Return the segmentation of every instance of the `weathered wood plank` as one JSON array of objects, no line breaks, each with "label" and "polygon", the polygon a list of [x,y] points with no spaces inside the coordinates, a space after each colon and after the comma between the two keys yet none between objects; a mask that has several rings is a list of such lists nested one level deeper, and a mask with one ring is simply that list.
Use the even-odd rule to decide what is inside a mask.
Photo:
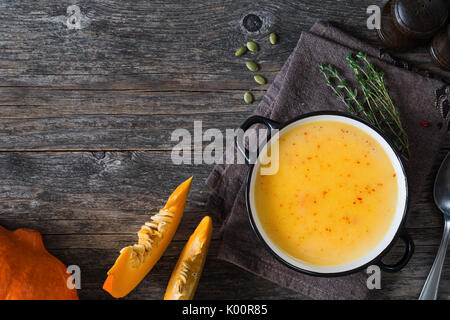
[{"label": "weathered wood plank", "polygon": [[[214,241],[210,245],[209,255],[196,295],[196,299],[300,299],[304,296],[256,276],[226,262],[213,258],[218,249],[218,243]],[[79,292],[80,299],[113,299],[110,295],[101,289],[102,284],[106,277],[106,272],[117,257],[118,251],[110,249],[49,249],[52,253],[59,257],[63,262],[79,265],[81,270],[81,281],[82,288]],[[125,299],[162,299],[171,273],[185,242],[181,241],[173,241],[166,252],[147,277],[143,280],[139,286],[128,295]],[[253,290],[243,290],[250,285]]]},{"label": "weathered wood plank", "polygon": [[[115,249],[119,250],[123,247],[137,240],[137,233],[145,218],[139,221],[139,216],[133,221],[120,221],[109,220],[109,223],[117,225],[121,223],[124,224],[133,224],[130,226],[123,227],[117,232],[92,232],[88,229],[77,233],[71,232],[70,227],[62,228],[60,230],[54,229],[49,234],[45,234],[47,239],[49,239],[49,248],[64,249]],[[437,227],[432,228],[414,229],[409,229],[416,246],[426,248],[435,253],[435,249],[439,246],[442,234],[443,228]],[[180,241],[187,240],[206,212],[192,213],[187,212],[174,239]],[[386,257],[386,261],[393,260],[399,255],[403,253],[402,244],[398,243],[393,252]],[[215,232],[212,239],[217,240],[217,235]],[[91,219],[91,225],[97,222]],[[85,227],[90,227],[86,221]]]},{"label": "weathered wood plank", "polygon": [[[116,106],[110,108],[117,111],[117,115],[106,114],[107,107],[98,107],[101,111],[97,114],[50,116],[38,116],[31,111],[32,118],[7,117],[0,120],[0,151],[68,151],[89,150],[93,151],[108,150],[171,150],[179,141],[171,141],[172,133],[177,129],[187,129],[197,141],[203,138],[193,136],[194,122],[200,120],[204,131],[211,128],[218,129],[225,135],[226,129],[236,129],[251,113],[251,108],[243,106],[241,99],[243,92],[233,94],[237,107],[229,107],[224,103],[214,103],[214,100],[203,100],[206,104],[186,107],[186,113],[181,108],[167,107],[167,113],[164,112],[165,107],[157,107],[153,115],[152,108],[138,108],[142,114],[133,115],[121,114],[120,107]],[[43,106],[39,112],[54,114],[55,107]],[[222,111],[212,109],[217,105],[221,107]],[[27,107],[24,107],[22,113],[26,113]],[[178,103],[187,104],[185,100]],[[204,145],[208,145],[207,140]]]},{"label": "weathered wood plank", "polygon": [[0,187],[1,217],[26,218],[47,220],[70,219],[91,219],[96,220],[118,218],[129,219],[137,215],[143,217],[162,206],[176,186],[190,176],[194,177],[188,208],[192,211],[202,210],[207,194],[204,185],[204,180],[209,170],[207,165],[176,165],[172,163],[169,152],[113,152],[99,153],[81,152],[79,153],[0,153]]},{"label": "weathered wood plank", "polygon": [[112,116],[108,115],[93,115],[66,117],[47,117],[31,119],[5,119],[1,121],[2,125],[0,129],[0,151],[64,151],[89,150],[93,151],[108,150],[170,150],[181,140],[171,141],[172,133],[177,129],[185,129],[191,132],[192,140],[202,140],[202,135],[198,139],[193,136],[194,121],[201,121],[203,130],[213,128],[225,133],[226,129],[236,129],[250,113],[217,112],[205,114],[194,113],[190,114],[163,114],[131,116],[127,115]]},{"label": "weathered wood plank", "polygon": [[[80,265],[83,271],[83,288],[80,293],[81,298],[109,298],[100,288],[106,271],[113,262],[120,248],[134,242],[136,238],[135,232],[151,211],[160,207],[177,183],[191,174],[196,176],[182,223],[175,237],[175,242],[149,278],[129,298],[142,298],[158,299],[162,295],[168,275],[184,243],[202,216],[208,214],[203,207],[207,197],[204,181],[209,171],[210,166],[178,166],[171,164],[169,152],[107,152],[104,156],[87,152],[73,153],[0,153],[0,199],[1,207],[0,224],[10,228],[26,227],[41,230],[48,249],[66,263]],[[377,298],[416,298],[434,258],[442,233],[442,218],[431,202],[424,199],[418,210],[412,212],[408,220],[408,226],[416,244],[416,253],[408,266],[401,272],[395,275],[383,274],[383,290],[377,294]],[[231,299],[244,298],[277,298],[296,299],[302,297],[296,293],[261,279],[228,264],[214,259],[219,241],[215,232],[211,254],[197,298]],[[387,258],[387,262],[400,257],[403,248],[398,244]],[[443,284],[448,283],[450,268],[446,267],[443,274]],[[244,284],[252,289],[229,295]],[[449,294],[445,286],[441,292],[442,298]],[[431,178],[427,184],[429,189],[431,185]]]},{"label": "weathered wood plank", "polygon": [[[207,214],[202,207],[207,196],[203,181],[209,171],[208,166],[178,166],[171,164],[168,152],[107,152],[104,156],[87,152],[74,153],[0,153],[0,197],[2,205],[0,223],[10,228],[25,227],[34,228],[43,232],[46,246],[66,263],[80,265],[83,271],[83,288],[80,293],[81,298],[109,298],[100,288],[106,271],[114,260],[120,248],[136,240],[135,232],[149,212],[162,205],[168,194],[179,181],[192,174],[196,176],[182,223],[176,235],[174,244],[152,274],[151,280],[147,280],[128,297],[132,299],[158,299],[162,295],[168,275],[178,254],[187,238],[203,215]],[[393,275],[383,274],[383,290],[377,294],[377,298],[416,298],[434,258],[442,232],[442,219],[432,203],[423,201],[419,210],[408,219],[408,226],[416,244],[416,253],[408,266],[400,273]],[[208,262],[197,297],[201,299],[274,298],[296,299],[303,298],[294,292],[284,289],[211,257]],[[441,297],[448,297],[449,269],[447,265],[443,275]],[[388,258],[395,259],[403,252],[399,245]],[[253,290],[243,290],[230,297],[228,293],[238,291],[236,287],[251,287]],[[214,239],[210,257],[216,255],[218,243]]]},{"label": "weathered wood plank", "polygon": [[125,220],[137,217],[145,217],[149,211],[154,211],[162,205],[176,185],[191,175],[195,176],[189,202],[191,211],[201,210],[206,197],[203,182],[207,172],[206,165],[198,166],[177,166],[172,164],[169,153],[114,152],[98,153],[81,152],[83,153],[0,153],[0,177],[1,219],[5,218],[56,221],[61,219],[74,220],[80,219],[107,220],[118,218]]},{"label": "weathered wood plank", "polygon": [[[371,4],[383,5],[386,1],[350,0],[344,3],[331,0],[317,2],[305,1],[274,1],[263,0],[256,3],[249,1],[209,1],[206,6],[204,2],[184,3],[177,1],[160,1],[142,2],[138,4],[134,1],[81,1],[77,3],[82,12],[80,30],[67,29],[67,3],[56,3],[49,5],[46,0],[27,2],[5,2],[1,4],[0,21],[1,40],[0,45],[4,50],[0,51],[0,67],[9,75],[25,75],[22,85],[43,85],[28,76],[35,75],[86,75],[85,83],[94,82],[93,75],[182,74],[229,74],[242,68],[232,54],[238,44],[250,38],[257,38],[263,47],[257,56],[259,60],[273,61],[275,66],[281,64],[295,45],[301,31],[306,30],[317,20],[332,20],[345,30],[374,44],[378,43],[375,32],[366,28],[366,8]],[[248,31],[243,25],[244,16],[254,14],[261,18],[261,28],[254,32]],[[280,47],[274,48],[268,44],[266,35],[273,30],[280,34]],[[51,85],[61,86],[62,82]],[[74,81],[67,81],[72,86]],[[8,82],[7,77],[2,80]]]},{"label": "weathered wood plank", "polygon": [[[63,153],[37,152],[22,153],[14,152],[0,153],[0,220],[7,222],[10,227],[17,227],[26,222],[33,227],[40,225],[48,233],[68,233],[90,232],[95,233],[135,232],[136,228],[148,214],[162,206],[172,190],[187,177],[194,175],[193,185],[186,211],[205,213],[204,205],[208,196],[208,191],[204,183],[213,165],[177,165],[171,162],[171,152],[110,152],[102,153],[80,152]],[[442,227],[442,218],[432,201],[432,183],[439,164],[437,163],[430,175],[424,190],[423,197],[411,212],[407,224],[410,229],[437,228]],[[89,229],[84,225],[91,220],[98,222]],[[130,221],[131,226],[123,225],[123,221]],[[442,159],[443,153],[438,160]]]},{"label": "weathered wood plank", "polygon": [[[304,299],[302,295],[269,282],[228,263],[215,259],[219,244],[215,239],[211,244],[209,255],[196,296],[197,299]],[[101,249],[91,248],[53,248],[59,239],[48,237],[43,238],[50,251],[67,264],[74,264],[80,266],[81,272],[82,288],[79,293],[82,299],[111,299],[109,295],[101,289],[107,271],[119,253],[116,249],[105,248]],[[393,274],[382,272],[382,290],[373,291],[375,299],[417,299],[433,260],[437,247],[422,247],[418,246],[413,259],[403,271]],[[130,299],[161,299],[163,295],[172,270],[185,243],[184,241],[174,241],[152,271],[137,288],[125,298]],[[440,299],[446,299],[450,298],[450,264],[446,262],[441,282]]]},{"label": "weathered wood plank", "polygon": [[[83,288],[80,293],[81,298],[110,298],[100,288],[106,271],[114,261],[120,248],[134,242],[136,230],[148,217],[149,212],[154,211],[162,205],[170,192],[180,181],[192,174],[195,178],[183,220],[175,237],[175,242],[149,278],[128,297],[132,299],[159,299],[162,295],[171,269],[184,243],[202,216],[208,214],[203,207],[208,195],[203,182],[212,166],[205,165],[178,166],[170,162],[170,152],[116,152],[96,153],[85,152],[57,153],[37,152],[23,153],[9,152],[0,154],[0,224],[10,228],[26,227],[41,230],[48,248],[66,263],[80,265],[83,271]],[[442,218],[429,198],[434,173],[432,173],[426,187],[426,191],[418,209],[412,212],[408,220],[408,226],[416,244],[416,253],[408,266],[400,273],[393,275],[383,275],[383,290],[377,294],[377,298],[416,298],[434,258],[442,232]],[[218,244],[215,232],[211,253],[197,297],[201,299],[274,298],[299,299],[303,296],[251,275],[231,265],[214,259]],[[387,261],[398,258],[403,251],[400,244],[394,248]],[[446,267],[443,276],[443,284],[448,283],[450,268]],[[229,296],[239,288],[252,288]],[[449,294],[445,287],[441,292],[442,298]]]},{"label": "weathered wood plank", "polygon": [[[344,5],[328,0],[320,2],[300,1],[275,2],[264,0],[257,3],[250,1],[209,1],[206,6],[204,2],[184,3],[177,1],[162,1],[142,2],[138,4],[134,1],[78,1],[82,13],[81,30],[69,30],[65,24],[68,16],[66,12],[67,4],[63,3],[50,4],[43,0],[18,3],[2,2],[0,31],[2,36],[0,44],[5,48],[0,54],[2,67],[11,73],[31,75],[36,74],[58,75],[81,74],[85,75],[167,73],[210,73],[212,69],[219,73],[229,73],[231,66],[227,62],[237,64],[233,55],[236,45],[251,37],[258,37],[265,49],[271,48],[266,37],[269,31],[276,29],[285,44],[275,50],[262,50],[257,57],[261,59],[268,57],[282,63],[296,43],[300,32],[308,29],[317,19],[331,19],[348,27],[353,33],[375,40],[375,33],[365,28],[365,10],[373,1],[349,1]],[[243,18],[250,13],[258,15],[262,21],[262,27],[256,32],[249,32],[242,25]],[[374,2],[382,4],[382,0]],[[353,26],[363,26],[357,29]]]},{"label": "weathered wood plank", "polygon": [[[115,116],[140,116],[163,115],[181,116],[198,114],[199,119],[205,114],[218,113],[235,113],[243,117],[255,107],[245,105],[243,98],[244,90],[223,90],[202,92],[196,91],[157,91],[128,89],[122,90],[62,90],[50,88],[10,87],[0,87],[0,119],[34,119],[99,115],[110,116],[112,122]],[[256,100],[261,100],[265,90],[254,90],[253,93]]]},{"label": "weathered wood plank", "polygon": [[[256,4],[250,1],[216,1],[182,4],[178,1],[151,1],[137,4],[133,1],[82,1],[78,3],[82,11],[81,30],[69,30],[65,24],[67,4],[61,3],[49,5],[45,0],[24,3],[4,2],[0,5],[0,143],[0,150],[95,150],[104,149],[147,150],[167,148],[167,136],[175,126],[181,127],[191,124],[194,117],[205,120],[212,127],[234,127],[246,117],[252,108],[243,105],[242,94],[244,90],[253,90],[259,100],[267,86],[259,87],[243,65],[244,59],[257,59],[262,67],[261,71],[271,82],[294,47],[301,31],[306,30],[318,19],[329,19],[353,34],[376,44],[375,32],[365,27],[366,9],[369,4],[383,5],[384,1],[348,1],[344,4],[330,0],[314,3],[307,1],[261,1]],[[234,50],[249,38],[259,41],[261,49],[258,53],[238,58],[234,57]],[[250,33],[243,25],[244,17],[252,13],[261,19],[261,29]],[[420,65],[430,66],[430,60],[423,49],[406,56]],[[266,34],[274,30],[281,36],[278,46],[269,45]]]},{"label": "weathered wood plank", "polygon": [[[170,160],[170,152],[160,152],[171,149],[170,134],[173,129],[182,127],[192,131],[193,120],[203,120],[205,128],[234,128],[249,115],[253,107],[242,104],[242,92],[251,89],[259,101],[267,86],[257,86],[243,65],[243,60],[255,57],[261,64],[263,73],[269,81],[273,79],[294,47],[301,31],[307,30],[318,19],[334,21],[345,30],[376,45],[375,33],[365,27],[366,9],[369,4],[383,5],[384,0],[312,1],[210,1],[186,2],[175,1],[78,1],[82,13],[81,30],[69,30],[65,24],[67,3],[40,1],[0,2],[0,152],[0,170],[0,224],[10,228],[26,227],[40,230],[50,251],[67,263],[80,265],[83,273],[83,287],[80,298],[101,299],[111,298],[100,289],[106,272],[114,261],[120,248],[134,241],[136,231],[149,213],[158,209],[178,183],[192,174],[195,178],[184,217],[172,245],[152,273],[128,298],[133,299],[160,299],[176,260],[187,238],[204,215],[207,192],[204,182],[212,166],[204,165],[176,166]],[[418,205],[411,211],[407,224],[416,243],[416,253],[406,268],[397,274],[383,274],[383,290],[376,293],[378,298],[417,298],[437,250],[442,230],[442,217],[432,202],[432,184],[438,161]],[[214,232],[210,255],[196,297],[200,299],[298,299],[304,297],[214,258],[220,244]],[[420,68],[427,69],[448,80],[450,75],[433,65],[423,48],[400,56]],[[256,54],[239,59],[234,57],[234,49],[250,38],[257,40],[263,50]],[[241,24],[248,13],[261,17],[262,27],[258,32],[249,32]],[[450,268],[446,261],[442,282],[440,298],[450,298]],[[151,152],[42,152],[46,150],[155,150]],[[280,35],[278,46],[269,46],[266,35],[273,31]],[[394,248],[387,261],[397,258],[403,253],[401,245]],[[36,149],[41,152],[10,152]],[[440,156],[450,147],[447,143]]]}]

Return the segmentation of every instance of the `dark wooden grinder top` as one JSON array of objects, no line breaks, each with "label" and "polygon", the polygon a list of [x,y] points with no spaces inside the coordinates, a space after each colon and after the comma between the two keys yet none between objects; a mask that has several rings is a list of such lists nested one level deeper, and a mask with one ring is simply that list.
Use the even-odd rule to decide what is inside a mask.
[{"label": "dark wooden grinder top", "polygon": [[448,20],[450,0],[390,0],[385,6],[382,11],[381,28],[378,32],[379,37],[386,47],[395,51],[404,51],[416,47],[423,46],[440,30],[444,27]]}]

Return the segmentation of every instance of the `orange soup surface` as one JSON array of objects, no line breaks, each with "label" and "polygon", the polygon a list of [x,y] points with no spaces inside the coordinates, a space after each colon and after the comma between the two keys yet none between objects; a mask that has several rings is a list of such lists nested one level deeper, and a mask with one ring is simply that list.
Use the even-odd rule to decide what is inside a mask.
[{"label": "orange soup surface", "polygon": [[328,120],[310,122],[298,126],[281,135],[279,142],[279,171],[273,175],[261,175],[260,170],[256,175],[254,192],[256,211],[264,231],[276,246],[287,254],[310,265],[323,266],[334,266],[351,262],[367,254],[382,240],[391,225],[396,210],[398,194],[396,173],[388,156],[379,143],[369,135],[355,126],[341,122]]}]

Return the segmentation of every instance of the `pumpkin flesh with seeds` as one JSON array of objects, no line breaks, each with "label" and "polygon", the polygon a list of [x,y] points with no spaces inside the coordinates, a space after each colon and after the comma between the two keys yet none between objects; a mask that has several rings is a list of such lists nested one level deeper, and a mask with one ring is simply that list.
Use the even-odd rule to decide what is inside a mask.
[{"label": "pumpkin flesh with seeds", "polygon": [[151,217],[151,221],[145,223],[138,232],[138,243],[134,245],[123,248],[115,263],[108,272],[108,276],[102,288],[117,298],[123,297],[133,290],[150,271],[160,258],[171,241],[177,229],[183,214],[192,179],[192,177],[179,185],[169,198],[165,206],[156,214]]},{"label": "pumpkin flesh with seeds", "polygon": [[10,231],[0,226],[0,300],[78,300],[77,288],[69,289],[67,285],[73,283],[71,275],[67,273],[67,268],[62,262],[48,252],[44,246],[41,235],[38,231],[23,229],[18,229],[14,231]]},{"label": "pumpkin flesh with seeds", "polygon": [[168,286],[163,300],[189,300],[193,299],[206,259],[212,233],[212,221],[210,217],[206,215],[202,220],[194,232],[189,239],[184,248],[175,267],[168,284]]}]

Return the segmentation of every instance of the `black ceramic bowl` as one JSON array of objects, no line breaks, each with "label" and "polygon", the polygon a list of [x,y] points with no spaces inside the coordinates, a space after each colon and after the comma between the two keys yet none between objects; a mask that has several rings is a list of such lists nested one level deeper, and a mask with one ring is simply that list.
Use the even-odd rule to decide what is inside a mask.
[{"label": "black ceramic bowl", "polygon": [[[248,216],[255,233],[269,252],[280,261],[293,269],[310,275],[321,276],[340,276],[350,274],[366,268],[371,265],[377,265],[383,270],[393,272],[399,271],[409,262],[414,250],[414,243],[404,227],[408,202],[408,187],[406,174],[401,159],[392,144],[382,132],[365,121],[357,117],[345,113],[332,111],[324,111],[305,114],[284,123],[279,123],[263,117],[255,116],[248,119],[241,127],[241,133],[237,138],[238,149],[244,154],[249,168],[246,184],[246,197]],[[314,266],[289,255],[274,244],[261,225],[255,206],[254,191],[254,184],[256,175],[261,164],[266,150],[276,140],[289,130],[305,123],[321,120],[337,121],[352,125],[364,131],[377,141],[385,151],[391,161],[397,176],[398,188],[398,197],[395,215],[389,229],[383,239],[369,252],[357,260],[337,266]],[[270,131],[266,142],[259,146],[253,159],[244,145],[243,133],[256,124],[264,124]],[[399,237],[405,242],[405,251],[402,257],[398,262],[391,265],[383,263],[382,259],[391,248]]]}]

